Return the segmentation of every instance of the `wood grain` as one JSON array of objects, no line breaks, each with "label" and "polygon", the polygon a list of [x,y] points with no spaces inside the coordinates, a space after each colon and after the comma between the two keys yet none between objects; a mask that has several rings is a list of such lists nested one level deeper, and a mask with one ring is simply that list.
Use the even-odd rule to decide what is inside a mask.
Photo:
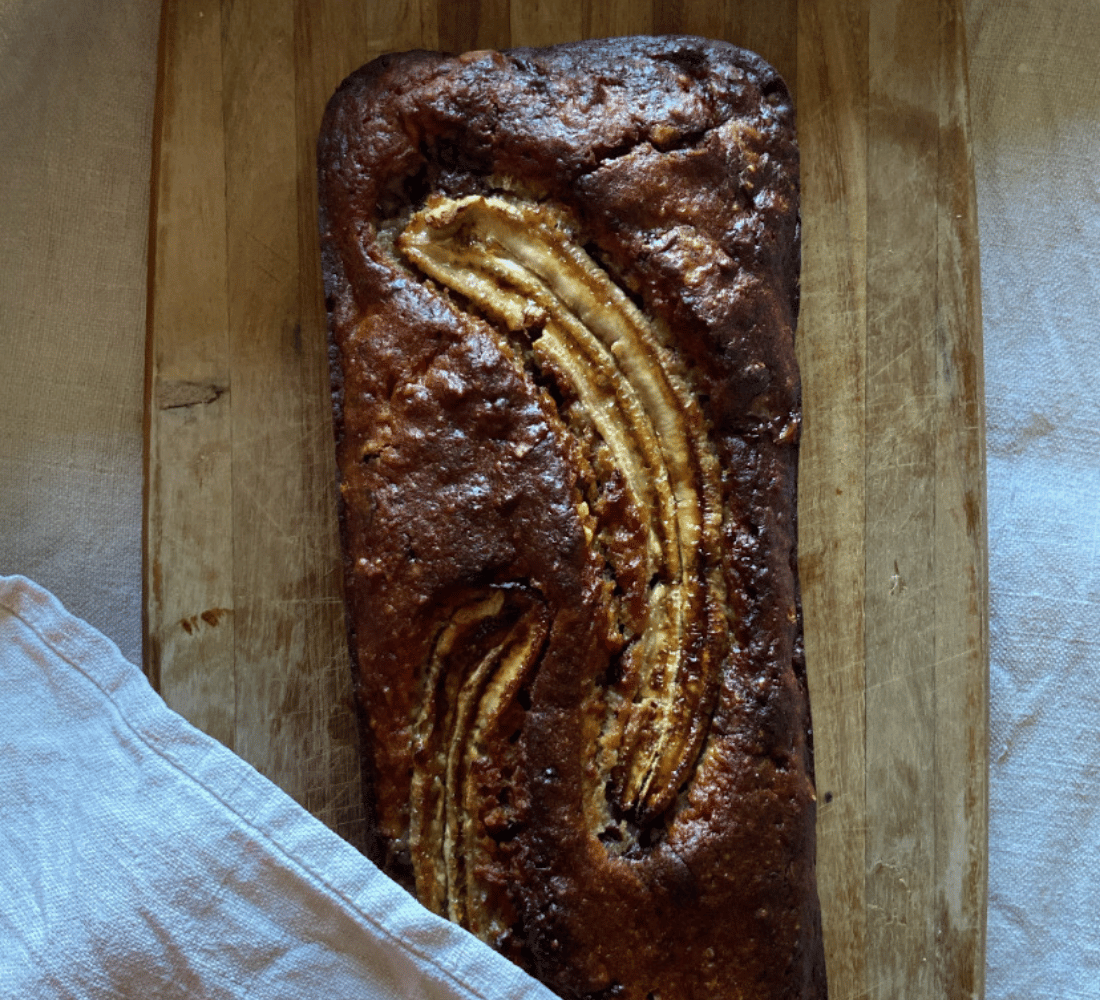
[{"label": "wood grain", "polygon": [[803,277],[799,348],[806,404],[800,480],[800,560],[819,790],[819,871],[832,997],[976,997],[982,995],[986,862],[986,556],[980,311],[963,25],[957,0],[913,5],[894,0],[656,0],[649,4],[587,0],[403,0],[361,5],[328,0],[166,0],[163,16],[152,210],[146,424],[145,608],[147,673],[170,705],[246,758],[354,844],[363,843],[363,806],[339,581],[322,294],[317,256],[314,145],[324,104],[344,76],[377,53],[410,47],[483,48],[652,31],[697,33],[726,38],[762,53],[785,75],[797,99],[803,160]]},{"label": "wood grain", "polygon": [[231,412],[226,241],[225,150],[222,98],[221,24],[217,4],[193,4],[184,11],[165,7],[162,24],[151,217],[146,406],[146,497],[144,554],[145,664],[154,685],[168,694],[171,706],[231,748],[235,746],[234,706],[235,702],[233,584]]},{"label": "wood grain", "polygon": [[841,1],[800,5],[798,27],[798,110],[803,169],[803,279],[798,341],[803,378],[804,426],[800,457],[799,554],[818,789],[819,887],[822,901],[827,973],[834,996],[868,996],[867,872],[866,703],[866,499],[867,159],[867,10]]}]

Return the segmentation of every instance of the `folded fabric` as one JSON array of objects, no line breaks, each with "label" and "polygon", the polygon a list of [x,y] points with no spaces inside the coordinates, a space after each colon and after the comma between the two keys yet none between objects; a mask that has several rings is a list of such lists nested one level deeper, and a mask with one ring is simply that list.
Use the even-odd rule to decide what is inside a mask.
[{"label": "folded fabric", "polygon": [[67,613],[53,597],[22,577],[0,578],[0,997],[57,998],[206,998],[502,998],[546,1000],[550,992],[460,928],[430,914],[350,846],[238,757],[173,713],[110,641]]}]

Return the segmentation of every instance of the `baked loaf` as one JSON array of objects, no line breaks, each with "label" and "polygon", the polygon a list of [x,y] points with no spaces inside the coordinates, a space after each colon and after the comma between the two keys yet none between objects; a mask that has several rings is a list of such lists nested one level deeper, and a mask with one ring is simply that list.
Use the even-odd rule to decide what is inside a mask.
[{"label": "baked loaf", "polygon": [[730,45],[683,36],[573,43],[541,50],[383,56],[350,76],[329,103],[319,144],[320,219],[327,298],[349,633],[364,728],[377,861],[432,909],[462,924],[566,997],[683,998],[814,998],[826,995],[814,863],[815,801],[795,559],[795,483],[801,400],[793,346],[799,287],[798,159],[790,96],[780,77],[758,57]]}]

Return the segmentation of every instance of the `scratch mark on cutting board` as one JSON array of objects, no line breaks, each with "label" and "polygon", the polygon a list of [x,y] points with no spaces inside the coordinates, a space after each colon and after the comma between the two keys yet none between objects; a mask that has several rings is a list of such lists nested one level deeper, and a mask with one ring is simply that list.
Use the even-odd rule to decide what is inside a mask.
[{"label": "scratch mark on cutting board", "polygon": [[218,382],[205,382],[173,379],[159,382],[156,391],[158,409],[163,410],[182,408],[213,403],[229,390],[229,385]]}]

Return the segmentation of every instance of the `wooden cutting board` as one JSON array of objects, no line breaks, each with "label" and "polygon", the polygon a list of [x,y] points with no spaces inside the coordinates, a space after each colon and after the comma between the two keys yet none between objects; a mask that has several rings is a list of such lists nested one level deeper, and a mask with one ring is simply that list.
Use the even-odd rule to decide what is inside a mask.
[{"label": "wooden cutting board", "polygon": [[982,995],[986,869],[987,598],[980,308],[961,1],[823,0],[608,0],[394,0],[374,3],[292,0],[167,0],[163,16],[150,252],[145,549],[146,666],[167,703],[245,758],[354,844],[363,840],[358,753],[340,601],[324,322],[315,221],[314,141],[325,102],[345,74],[382,51],[419,47],[464,50],[625,33],[680,31],[725,38],[757,50],[781,69],[797,99],[803,160],[804,272],[799,344],[806,399],[800,487],[800,554],[819,790],[819,867],[832,997],[968,998]]}]

